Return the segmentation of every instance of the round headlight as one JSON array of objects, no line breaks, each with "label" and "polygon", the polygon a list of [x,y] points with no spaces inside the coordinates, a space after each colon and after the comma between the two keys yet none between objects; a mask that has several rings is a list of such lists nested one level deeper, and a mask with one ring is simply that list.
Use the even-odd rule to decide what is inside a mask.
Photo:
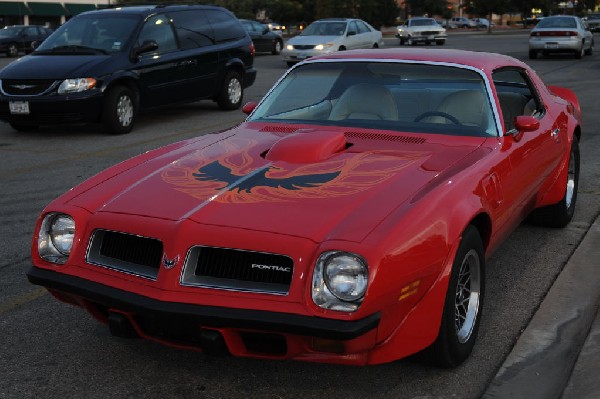
[{"label": "round headlight", "polygon": [[358,255],[352,253],[340,251],[328,251],[321,254],[317,260],[313,274],[312,293],[313,302],[321,308],[347,312],[355,312],[360,306],[366,293],[368,282],[368,268],[364,259]]},{"label": "round headlight", "polygon": [[331,293],[341,300],[346,301],[353,301],[362,298],[366,292],[368,271],[364,263],[359,257],[349,254],[338,254],[337,256],[333,256],[326,260],[324,274],[326,283]]},{"label": "round headlight", "polygon": [[73,219],[66,215],[59,215],[55,217],[50,226],[49,235],[53,245],[57,251],[64,255],[69,255],[73,244],[75,229],[75,223]]}]

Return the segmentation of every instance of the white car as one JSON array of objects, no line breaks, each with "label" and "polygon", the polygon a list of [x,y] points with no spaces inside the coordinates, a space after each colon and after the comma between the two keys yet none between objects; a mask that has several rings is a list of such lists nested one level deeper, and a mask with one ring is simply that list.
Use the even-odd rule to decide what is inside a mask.
[{"label": "white car", "polygon": [[540,21],[531,32],[529,42],[529,59],[535,59],[541,53],[545,55],[551,53],[572,53],[579,59],[586,55],[592,55],[594,44],[594,38],[592,33],[579,17],[567,15],[545,17]]},{"label": "white car", "polygon": [[398,37],[401,45],[405,44],[414,45],[420,42],[427,44],[434,42],[438,45],[444,45],[447,38],[446,29],[441,26],[433,18],[410,18],[402,25],[397,27],[397,32],[396,37]]},{"label": "white car", "polygon": [[495,26],[495,23],[489,21],[488,19],[484,18],[475,18],[471,20],[476,24],[476,27],[481,28],[489,28],[491,23],[492,28],[493,27]]},{"label": "white car", "polygon": [[332,18],[318,20],[312,23],[305,28],[302,33],[288,41],[282,52],[284,62],[291,66],[296,63],[311,57],[337,51],[365,48],[378,48],[384,45],[381,32],[375,29],[365,21],[358,19]]},{"label": "white car", "polygon": [[460,28],[474,28],[477,26],[475,22],[465,17],[453,17],[448,21],[451,23]]}]

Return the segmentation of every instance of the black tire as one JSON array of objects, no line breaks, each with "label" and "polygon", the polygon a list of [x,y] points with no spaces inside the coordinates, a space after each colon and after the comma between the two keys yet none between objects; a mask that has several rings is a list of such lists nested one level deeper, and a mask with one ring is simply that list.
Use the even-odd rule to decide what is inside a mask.
[{"label": "black tire", "polygon": [[243,88],[241,76],[238,72],[231,70],[226,75],[218,97],[217,98],[217,102],[220,108],[224,110],[231,110],[238,109],[241,105],[243,98]]},{"label": "black tire", "polygon": [[589,49],[585,50],[585,55],[587,55],[591,56],[593,54],[593,50],[594,44],[595,44],[593,38]]},{"label": "black tire", "polygon": [[460,245],[454,260],[442,316],[442,321],[438,337],[432,346],[426,349],[428,362],[440,367],[456,367],[468,358],[475,344],[480,323],[485,289],[485,260],[483,244],[478,230],[473,226],[468,226],[463,233]]},{"label": "black tire", "polygon": [[536,59],[538,54],[537,55],[537,51],[533,50],[529,50],[529,58],[532,59]]},{"label": "black tire", "polygon": [[445,44],[445,40],[436,40],[436,45],[437,45],[441,46]]},{"label": "black tire", "polygon": [[406,43],[406,39],[402,38],[400,38],[400,42],[399,43],[400,45],[404,45]]},{"label": "black tire", "polygon": [[339,51],[346,51],[346,47],[344,46],[340,46],[338,50]]},{"label": "black tire", "polygon": [[283,42],[277,39],[273,45],[273,48],[271,52],[273,56],[274,55],[278,55],[280,54],[283,47]]},{"label": "black tire", "polygon": [[575,52],[575,58],[578,59],[582,59],[585,53],[584,48],[584,43],[582,42],[580,49]]},{"label": "black tire", "polygon": [[129,133],[133,128],[137,114],[137,97],[132,90],[124,86],[116,86],[109,89],[105,95],[102,114],[102,122],[108,133],[115,134],[122,134]]},{"label": "black tire", "polygon": [[14,129],[20,132],[25,132],[37,130],[39,126],[35,125],[10,122],[10,126]]},{"label": "black tire", "polygon": [[580,169],[580,155],[578,141],[577,137],[573,137],[569,158],[568,174],[566,184],[565,195],[558,203],[540,208],[533,211],[529,219],[534,223],[541,226],[558,228],[565,227],[572,219],[574,214],[577,197],[579,175]]},{"label": "black tire", "polygon": [[373,49],[378,49],[379,47],[378,43],[374,43],[372,46]]},{"label": "black tire", "polygon": [[18,56],[18,47],[16,43],[11,43],[9,44],[8,44],[6,52],[7,57],[9,57],[13,58]]}]

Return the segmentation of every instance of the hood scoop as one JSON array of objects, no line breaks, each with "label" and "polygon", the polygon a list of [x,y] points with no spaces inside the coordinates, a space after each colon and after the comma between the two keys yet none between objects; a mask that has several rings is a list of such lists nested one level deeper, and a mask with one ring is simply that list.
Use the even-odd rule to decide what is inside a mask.
[{"label": "hood scoop", "polygon": [[316,134],[309,132],[300,132],[283,138],[275,143],[266,154],[265,158],[270,161],[281,161],[291,163],[313,163],[323,161],[328,159],[347,148],[347,142],[346,137],[343,132],[333,132],[323,131]]}]

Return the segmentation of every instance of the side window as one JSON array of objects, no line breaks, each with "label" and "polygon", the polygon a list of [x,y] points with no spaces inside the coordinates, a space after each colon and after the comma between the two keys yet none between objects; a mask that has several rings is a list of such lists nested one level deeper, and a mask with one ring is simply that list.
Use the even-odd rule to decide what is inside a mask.
[{"label": "side window", "polygon": [[158,53],[166,53],[177,49],[177,42],[172,28],[167,17],[163,14],[159,14],[151,17],[145,22],[138,38],[137,44],[138,46],[142,44],[146,41],[153,40],[158,44]]},{"label": "side window", "polygon": [[355,21],[351,21],[348,28],[348,33],[351,32],[355,32],[353,33],[357,34],[359,33],[357,25]]},{"label": "side window", "polygon": [[191,10],[187,11],[183,11],[170,14],[172,21],[172,23],[177,33],[182,49],[190,49],[212,45],[215,41],[213,31],[203,10]]},{"label": "side window", "polygon": [[370,30],[365,23],[361,21],[357,21],[358,29],[358,33],[366,33],[370,32]]},{"label": "side window", "polygon": [[525,71],[519,68],[503,68],[493,72],[492,76],[497,93],[504,121],[506,131],[510,131],[514,126],[514,117],[522,115],[526,115],[540,117],[543,115],[544,109],[536,89]]},{"label": "side window", "polygon": [[206,10],[207,17],[214,31],[215,37],[216,43],[235,40],[245,37],[246,33],[236,18],[220,10]]}]

